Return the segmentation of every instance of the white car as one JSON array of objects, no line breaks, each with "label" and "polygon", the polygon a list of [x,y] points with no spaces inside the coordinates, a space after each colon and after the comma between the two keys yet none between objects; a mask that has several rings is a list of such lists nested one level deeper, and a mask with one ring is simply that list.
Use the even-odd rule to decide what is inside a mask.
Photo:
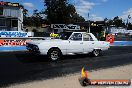
[{"label": "white car", "polygon": [[91,53],[95,56],[98,56],[99,55],[101,51],[108,50],[109,46],[110,48],[109,42],[102,41],[98,41],[96,37],[91,33],[83,32],[63,32],[65,33],[60,33],[60,34],[58,39],[54,39],[38,40],[33,40],[27,43],[26,48],[27,46],[27,50],[28,50],[35,53],[43,55],[48,55],[51,60],[53,61],[57,60],[63,55],[69,55],[82,54],[86,54]]}]

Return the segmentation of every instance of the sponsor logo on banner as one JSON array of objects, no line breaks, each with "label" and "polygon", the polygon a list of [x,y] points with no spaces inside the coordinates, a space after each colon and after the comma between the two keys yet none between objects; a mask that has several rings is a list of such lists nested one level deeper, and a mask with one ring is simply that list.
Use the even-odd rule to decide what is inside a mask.
[{"label": "sponsor logo on banner", "polygon": [[0,1],[0,5],[9,6],[17,7],[20,6],[19,3],[15,3],[7,2]]},{"label": "sponsor logo on banner", "polygon": [[56,29],[62,29],[75,30],[80,30],[80,26],[78,25],[68,24],[70,25],[62,24],[51,24],[51,28]]},{"label": "sponsor logo on banner", "polygon": [[0,36],[3,37],[27,37],[27,32],[23,32],[13,31],[0,31]]},{"label": "sponsor logo on banner", "polygon": [[81,71],[81,77],[79,79],[80,84],[83,86],[118,86],[120,88],[122,86],[124,87],[122,88],[126,87],[124,88],[131,88],[131,80],[125,79],[96,79],[98,80],[94,79],[91,79],[87,76],[89,75],[87,70],[86,72],[84,69],[84,66]]},{"label": "sponsor logo on banner", "polygon": [[1,39],[0,42],[0,46],[25,46],[26,44],[29,40],[21,39]]},{"label": "sponsor logo on banner", "polygon": [[114,35],[110,34],[109,33],[106,37],[106,41],[112,43],[115,41]]}]

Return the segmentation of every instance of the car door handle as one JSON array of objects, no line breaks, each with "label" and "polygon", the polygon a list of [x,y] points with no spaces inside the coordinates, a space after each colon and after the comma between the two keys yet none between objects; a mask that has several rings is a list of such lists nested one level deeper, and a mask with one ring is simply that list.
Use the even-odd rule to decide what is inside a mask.
[{"label": "car door handle", "polygon": [[93,42],[92,44],[94,44]]},{"label": "car door handle", "polygon": [[79,43],[82,44],[84,43]]}]

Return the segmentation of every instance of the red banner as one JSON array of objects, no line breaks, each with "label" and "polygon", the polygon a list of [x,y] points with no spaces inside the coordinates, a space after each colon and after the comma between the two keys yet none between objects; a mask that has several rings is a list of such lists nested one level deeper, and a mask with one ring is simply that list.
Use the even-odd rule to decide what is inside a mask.
[{"label": "red banner", "polygon": [[19,5],[19,3],[17,3],[5,2],[1,1],[0,4],[1,5],[7,6],[11,6],[18,7]]},{"label": "red banner", "polygon": [[26,44],[29,40],[21,39],[1,39],[0,42],[0,46],[25,46]]}]

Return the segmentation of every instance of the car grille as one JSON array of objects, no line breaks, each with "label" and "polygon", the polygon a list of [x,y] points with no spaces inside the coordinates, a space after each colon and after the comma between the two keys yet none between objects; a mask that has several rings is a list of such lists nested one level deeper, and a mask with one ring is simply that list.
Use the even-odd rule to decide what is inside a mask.
[{"label": "car grille", "polygon": [[40,53],[38,46],[33,44],[27,43],[26,46],[27,50],[37,53]]}]

